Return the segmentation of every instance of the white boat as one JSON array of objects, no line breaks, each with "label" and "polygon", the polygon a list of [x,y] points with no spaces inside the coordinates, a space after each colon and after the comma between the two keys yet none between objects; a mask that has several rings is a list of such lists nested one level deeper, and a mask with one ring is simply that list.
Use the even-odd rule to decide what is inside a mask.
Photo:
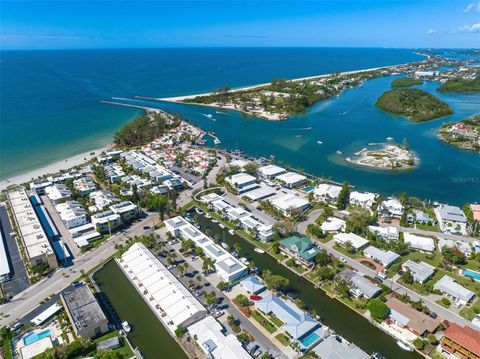
[{"label": "white boat", "polygon": [[323,145],[323,142],[319,140],[317,141],[316,142],[316,143],[321,145],[322,143]]},{"label": "white boat", "polygon": [[125,333],[129,333],[131,330],[131,328],[128,322],[127,321],[123,321],[121,324],[122,328],[123,329]]},{"label": "white boat", "polygon": [[225,228],[225,224],[224,226],[221,222],[219,225],[221,229],[222,227],[222,229]]},{"label": "white boat", "polygon": [[254,251],[260,254],[264,254],[265,252],[265,251],[257,247],[256,248],[255,246]]},{"label": "white boat", "polygon": [[395,139],[392,137],[387,137],[386,140],[388,141],[392,141]]},{"label": "white boat", "polygon": [[195,207],[195,211],[199,214],[203,214],[204,213],[203,210],[197,207],[196,209]]},{"label": "white boat", "polygon": [[211,215],[207,213],[205,215],[206,218],[210,219],[211,217]]},{"label": "white boat", "polygon": [[339,150],[338,150],[335,152],[339,155],[343,154],[343,152]]},{"label": "white boat", "polygon": [[214,139],[214,144],[217,145],[221,144],[221,141],[217,138]]},{"label": "white boat", "polygon": [[236,232],[232,229],[231,229],[227,232],[231,235],[234,235],[235,233]]},{"label": "white boat", "polygon": [[341,118],[342,117],[348,114],[348,111],[347,111],[340,113]]},{"label": "white boat", "polygon": [[212,118],[214,116],[211,114],[203,114],[204,116],[208,118]]},{"label": "white boat", "polygon": [[243,264],[248,265],[249,263],[249,261],[244,257],[242,257],[239,259]]},{"label": "white boat", "polygon": [[410,346],[399,340],[396,341],[396,342],[398,346],[402,349],[406,351],[413,352],[414,349]]},{"label": "white boat", "polygon": [[228,249],[228,245],[226,243],[222,242],[221,245],[224,249]]},{"label": "white boat", "polygon": [[211,221],[214,223],[218,223],[218,220],[214,219]]}]

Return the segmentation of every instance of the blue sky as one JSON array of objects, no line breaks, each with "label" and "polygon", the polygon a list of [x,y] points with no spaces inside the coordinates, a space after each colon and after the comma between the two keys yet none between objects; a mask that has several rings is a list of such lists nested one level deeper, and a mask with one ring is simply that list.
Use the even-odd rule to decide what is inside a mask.
[{"label": "blue sky", "polygon": [[2,1],[0,3],[0,36],[2,49],[104,48],[216,46],[328,46],[377,47],[480,47],[480,0],[430,1],[405,0],[401,1],[378,0],[336,1],[251,1],[106,1]]}]

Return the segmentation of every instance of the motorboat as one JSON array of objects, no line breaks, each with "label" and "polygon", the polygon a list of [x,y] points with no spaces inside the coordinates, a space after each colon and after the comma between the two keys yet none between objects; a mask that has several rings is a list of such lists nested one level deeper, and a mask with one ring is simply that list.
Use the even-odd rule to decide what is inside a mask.
[{"label": "motorboat", "polygon": [[128,322],[127,321],[123,321],[121,324],[122,328],[123,329],[125,333],[129,333],[131,330],[131,328]]},{"label": "motorboat", "polygon": [[249,263],[249,261],[244,257],[242,257],[239,259],[243,264],[248,265]]},{"label": "motorboat", "polygon": [[265,252],[265,251],[257,247],[253,249],[255,250],[254,251],[260,254],[264,254]]},{"label": "motorboat", "polygon": [[208,118],[212,118],[214,116],[211,114],[203,114],[204,116]]},{"label": "motorboat", "polygon": [[399,340],[396,341],[396,342],[398,346],[402,349],[406,351],[413,352],[414,349],[410,346]]},{"label": "motorboat", "polygon": [[223,248],[227,250],[228,249],[228,245],[226,243],[222,242],[221,245]]},{"label": "motorboat", "polygon": [[316,143],[321,145],[322,143],[323,145],[323,142],[319,140],[317,140]]},{"label": "motorboat", "polygon": [[231,229],[227,232],[231,235],[235,235],[235,231],[232,229]]},{"label": "motorboat", "polygon": [[336,154],[340,155],[344,153],[343,152],[339,150],[338,151],[337,149]]},{"label": "motorboat", "polygon": [[386,140],[388,141],[392,141],[395,139],[392,137],[387,137]]}]

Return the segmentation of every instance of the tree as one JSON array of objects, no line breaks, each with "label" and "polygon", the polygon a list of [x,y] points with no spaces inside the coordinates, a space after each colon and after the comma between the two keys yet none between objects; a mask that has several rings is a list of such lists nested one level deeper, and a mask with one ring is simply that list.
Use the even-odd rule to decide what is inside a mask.
[{"label": "tree", "polygon": [[327,267],[322,267],[318,269],[317,274],[318,276],[320,281],[330,280],[334,278],[334,272],[331,268]]},{"label": "tree", "polygon": [[279,252],[280,247],[280,243],[279,241],[275,241],[274,243],[273,241],[272,247],[271,247],[274,254],[278,254]]},{"label": "tree", "polygon": [[367,233],[368,224],[372,224],[372,219],[369,210],[361,207],[357,207],[352,210],[349,216],[346,221],[346,227],[348,232],[352,232],[356,234],[361,235]]},{"label": "tree", "polygon": [[402,281],[407,284],[413,284],[414,282],[414,278],[412,274],[409,270],[408,270],[404,272],[401,277]]},{"label": "tree", "polygon": [[250,304],[250,300],[244,295],[242,294],[238,294],[235,299],[236,301],[239,305],[244,307],[249,305]]},{"label": "tree", "polygon": [[294,258],[290,258],[286,261],[286,265],[289,267],[294,267],[296,264],[296,262]]},{"label": "tree", "polygon": [[459,250],[456,246],[452,247],[444,246],[442,249],[442,254],[447,261],[454,264],[466,264],[466,258],[464,253]]},{"label": "tree", "polygon": [[160,220],[163,221],[165,213],[168,207],[168,200],[166,196],[162,195],[161,194],[158,198],[157,203],[157,210],[160,216]]},{"label": "tree", "polygon": [[214,260],[209,257],[204,257],[203,259],[202,270],[205,272],[209,273],[209,272],[214,270]]},{"label": "tree", "polygon": [[240,245],[238,243],[234,243],[234,247],[233,245],[234,251],[238,254],[239,254],[241,249]]},{"label": "tree", "polygon": [[177,329],[175,329],[175,335],[178,337],[182,337],[187,332],[186,328],[180,325],[180,326],[177,327]]},{"label": "tree", "polygon": [[264,271],[263,275],[263,279],[267,288],[270,290],[275,290],[279,291],[288,289],[289,285],[289,280],[286,278],[280,275],[275,275],[268,269]]},{"label": "tree", "polygon": [[218,299],[214,291],[212,291],[210,292],[205,294],[204,297],[206,304],[209,305],[217,304],[218,303]]},{"label": "tree", "polygon": [[378,299],[371,299],[368,304],[367,306],[370,313],[372,317],[380,321],[385,319],[389,314],[389,310],[390,311],[388,307],[385,303]]},{"label": "tree", "polygon": [[337,276],[334,281],[334,291],[343,298],[349,298],[350,296],[350,289],[352,284],[350,280],[350,279],[341,276]]},{"label": "tree", "polygon": [[425,347],[426,342],[420,338],[417,338],[412,342],[416,349],[421,350]]},{"label": "tree", "polygon": [[225,291],[229,286],[229,284],[227,282],[223,281],[221,281],[217,286],[218,289],[222,291]]},{"label": "tree", "polygon": [[342,186],[342,188],[338,196],[337,201],[337,207],[339,210],[343,210],[347,208],[349,201],[350,194],[350,190],[348,182],[345,181]]},{"label": "tree", "polygon": [[190,239],[182,241],[181,246],[181,247],[184,251],[188,251],[194,247],[195,245],[195,243]]},{"label": "tree", "polygon": [[257,177],[258,173],[257,173],[259,166],[256,162],[250,162],[243,167],[244,172],[251,175],[252,176]]},{"label": "tree", "polygon": [[315,263],[320,266],[325,266],[329,265],[332,261],[332,259],[331,257],[325,249],[323,249],[316,255],[315,259]]}]

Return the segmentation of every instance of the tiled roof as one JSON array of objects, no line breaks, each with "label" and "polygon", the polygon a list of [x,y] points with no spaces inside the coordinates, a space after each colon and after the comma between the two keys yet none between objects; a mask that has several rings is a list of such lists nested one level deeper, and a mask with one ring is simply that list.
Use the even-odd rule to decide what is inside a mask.
[{"label": "tiled roof", "polygon": [[445,337],[453,341],[463,347],[474,353],[478,356],[480,356],[480,330],[475,330],[467,326],[463,328],[453,323],[445,332]]}]

